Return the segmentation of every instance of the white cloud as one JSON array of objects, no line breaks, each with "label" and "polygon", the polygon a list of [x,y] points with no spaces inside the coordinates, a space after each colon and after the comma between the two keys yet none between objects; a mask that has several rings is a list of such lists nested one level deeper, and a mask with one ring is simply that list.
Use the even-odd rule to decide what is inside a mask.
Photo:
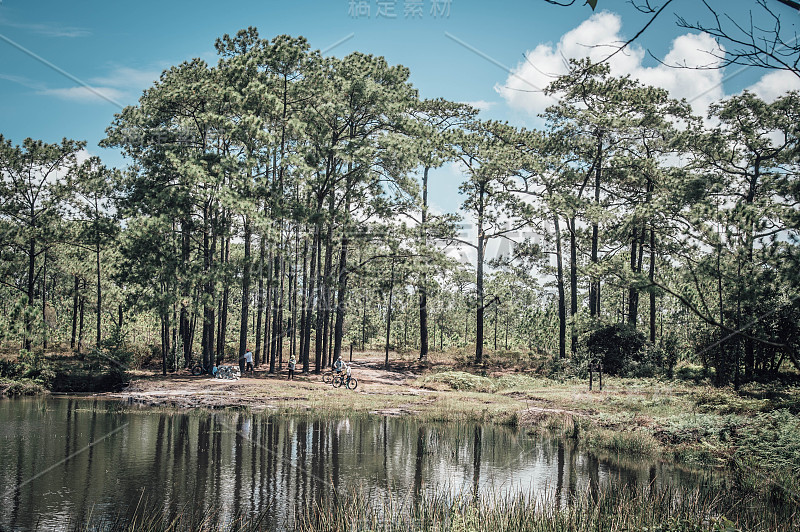
[{"label": "white cloud", "polygon": [[[625,40],[621,34],[621,20],[618,15],[605,11],[593,15],[577,27],[564,34],[557,44],[540,44],[526,53],[526,59],[515,67],[503,86],[496,85],[495,89],[511,107],[536,115],[555,102],[554,98],[546,96],[541,92],[554,78],[567,72],[567,59],[588,57],[596,62],[605,59]],[[645,83],[665,88],[676,98],[684,97],[691,101],[695,112],[704,115],[709,104],[723,96],[722,87],[723,71],[718,69],[674,68],[666,65],[682,65],[688,67],[705,66],[714,60],[711,52],[720,52],[715,40],[706,34],[686,34],[675,38],[668,54],[663,59],[663,63],[652,67],[644,67],[645,50],[634,43],[608,60],[612,75],[628,75]]]},{"label": "white cloud", "polygon": [[796,90],[800,90],[800,78],[791,72],[783,70],[776,70],[766,74],[756,83],[747,88],[766,102],[772,102],[789,91]]},{"label": "white cloud", "polygon": [[153,84],[160,76],[160,71],[154,70],[142,70],[124,66],[113,68],[107,75],[91,78],[86,86],[45,89],[41,89],[37,92],[43,95],[52,96],[68,101],[86,103],[103,103],[108,102],[117,104],[121,106],[127,103],[132,103],[140,92]]},{"label": "white cloud", "polygon": [[461,102],[471,106],[481,111],[487,111],[494,107],[498,102],[492,102],[484,100],[478,100],[474,101]]},{"label": "white cloud", "polygon": [[86,29],[76,27],[64,26],[60,24],[24,23],[14,22],[0,16],[0,26],[9,27],[29,31],[42,36],[49,37],[68,38],[85,37],[92,34]]},{"label": "white cloud", "polygon": [[123,66],[121,67],[115,67],[113,71],[106,76],[92,78],[91,82],[100,85],[125,88],[144,89],[151,85],[160,78],[161,70],[142,70]]},{"label": "white cloud", "polygon": [[76,102],[85,103],[107,103],[105,102],[115,103],[125,98],[126,94],[121,90],[111,87],[94,86],[88,87],[79,86],[66,88],[48,89],[39,91],[39,94],[56,97],[60,99]]}]

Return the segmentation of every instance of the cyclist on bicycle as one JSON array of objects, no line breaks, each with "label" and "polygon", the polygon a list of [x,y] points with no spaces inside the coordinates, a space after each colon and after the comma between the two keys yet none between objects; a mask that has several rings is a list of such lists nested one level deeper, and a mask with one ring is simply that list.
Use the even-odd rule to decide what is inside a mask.
[{"label": "cyclist on bicycle", "polygon": [[342,357],[340,355],[335,362],[333,366],[334,372],[338,374],[342,373],[346,365],[344,361],[340,358]]}]

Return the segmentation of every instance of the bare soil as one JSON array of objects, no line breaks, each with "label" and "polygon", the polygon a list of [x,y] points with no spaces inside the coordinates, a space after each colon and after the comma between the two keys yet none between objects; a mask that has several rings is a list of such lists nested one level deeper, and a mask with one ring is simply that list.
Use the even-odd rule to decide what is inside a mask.
[{"label": "bare soil", "polygon": [[[153,406],[169,406],[189,408],[207,408],[244,407],[257,410],[263,409],[291,407],[296,409],[309,408],[322,396],[335,396],[338,402],[348,402],[371,395],[378,396],[392,395],[418,398],[435,392],[416,387],[411,384],[423,371],[421,367],[406,363],[393,364],[390,369],[384,369],[382,359],[377,355],[368,354],[351,363],[353,376],[358,380],[357,390],[334,389],[322,382],[321,374],[312,373],[296,373],[293,380],[287,380],[288,372],[285,368],[278,374],[269,374],[267,365],[259,367],[252,373],[245,374],[238,380],[217,379],[206,375],[194,377],[186,369],[166,376],[150,371],[134,371],[130,384],[121,392],[101,394],[110,397]],[[382,413],[391,414],[407,413],[400,408],[388,408]]]}]

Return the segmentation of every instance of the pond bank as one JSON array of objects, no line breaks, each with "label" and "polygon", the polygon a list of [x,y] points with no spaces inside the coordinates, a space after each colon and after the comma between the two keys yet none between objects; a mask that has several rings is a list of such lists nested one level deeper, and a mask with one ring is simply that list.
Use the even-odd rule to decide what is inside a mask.
[{"label": "pond bank", "polygon": [[574,437],[587,447],[612,453],[646,456],[704,467],[730,467],[741,478],[742,483],[780,497],[792,497],[800,477],[800,472],[784,464],[800,464],[800,389],[752,385],[737,392],[675,380],[605,378],[603,390],[588,391],[588,382],[576,380],[557,380],[515,372],[485,372],[483,376],[455,370],[451,367],[423,368],[410,361],[385,371],[379,354],[353,362],[353,375],[359,379],[358,389],[352,391],[323,384],[318,374],[299,375],[292,381],[260,371],[235,382],[180,374],[166,376],[137,374],[124,391],[102,395],[156,407],[179,408],[233,408],[319,415],[410,416],[422,421],[460,421],[513,425],[529,431],[547,431]]}]

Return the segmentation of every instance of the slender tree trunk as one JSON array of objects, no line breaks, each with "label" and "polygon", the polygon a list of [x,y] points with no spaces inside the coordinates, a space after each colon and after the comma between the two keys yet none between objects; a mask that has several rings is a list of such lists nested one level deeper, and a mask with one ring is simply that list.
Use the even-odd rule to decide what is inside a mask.
[{"label": "slender tree trunk", "polygon": [[499,306],[495,300],[495,306],[493,336],[493,345],[494,351],[497,351],[497,326],[498,318]]},{"label": "slender tree trunk", "polygon": [[656,294],[653,289],[655,276],[655,263],[656,259],[655,238],[655,233],[651,227],[650,234],[650,250],[649,273],[649,277],[651,288],[649,294],[649,301],[650,305],[649,314],[649,326],[650,342],[655,344],[656,336]]},{"label": "slender tree trunk", "polygon": [[299,323],[300,343],[299,347],[301,362],[302,364],[302,358],[305,351],[305,333],[308,309],[307,294],[309,278],[308,271],[308,237],[304,235],[303,254],[303,268],[302,272],[303,278],[303,290],[301,295],[300,324]]},{"label": "slender tree trunk", "polygon": [[477,227],[478,233],[477,250],[476,300],[477,306],[476,311],[476,345],[475,360],[476,364],[481,364],[483,356],[484,318],[484,265],[485,239],[483,223],[485,188],[484,183],[480,183],[479,198],[479,204],[477,220]]},{"label": "slender tree trunk", "polygon": [[[302,347],[301,355],[303,366],[303,372],[308,373],[310,369],[310,363],[309,358],[311,333],[312,311],[315,307],[315,298],[316,294],[315,289],[315,284],[317,272],[317,265],[319,253],[321,226],[319,219],[314,226],[314,231],[311,258],[309,268],[307,295],[307,309],[305,318],[304,343]],[[317,212],[319,213],[320,209],[318,204]]]},{"label": "slender tree trunk", "polygon": [[48,253],[45,250],[42,270],[41,293],[42,324],[43,329],[42,340],[43,349],[46,350],[48,347],[48,329],[46,308],[47,280]]},{"label": "slender tree trunk", "polygon": [[97,306],[96,327],[96,345],[99,349],[101,343],[102,301],[101,276],[101,265],[100,258],[101,250],[100,245],[99,230],[95,222],[96,240],[95,246],[96,262],[96,302]]},{"label": "slender tree trunk", "polygon": [[273,270],[274,274],[273,278],[274,282],[272,289],[272,333],[270,345],[270,372],[274,373],[278,371],[277,362],[277,357],[282,330],[282,324],[279,318],[279,313],[281,285],[281,254],[279,248],[274,257]]},{"label": "slender tree trunk", "polygon": [[[331,219],[326,238],[326,248],[323,274],[320,279],[320,303],[321,311],[318,319],[321,326],[322,340],[320,347],[315,350],[319,353],[317,360],[320,371],[326,364],[326,357],[328,346],[328,336],[332,305],[331,273],[332,267],[333,241],[334,209],[334,195],[332,191],[330,201],[330,213]],[[318,345],[320,338],[320,330],[317,334]]]},{"label": "slender tree trunk", "polygon": [[571,338],[571,353],[573,358],[577,354],[578,338],[576,323],[578,308],[577,277],[577,252],[576,217],[572,216],[568,225],[570,233],[570,304]]},{"label": "slender tree trunk", "polygon": [[239,340],[239,347],[237,355],[241,359],[247,349],[248,327],[250,293],[251,271],[251,223],[249,217],[245,215],[244,226],[244,256],[242,286],[242,299],[241,316]]},{"label": "slender tree trunk", "polygon": [[257,315],[255,337],[255,344],[254,361],[255,367],[259,366],[261,362],[262,332],[262,320],[264,312],[264,266],[266,242],[266,236],[263,232],[260,238],[258,270]]},{"label": "slender tree trunk", "polygon": [[[227,333],[228,309],[229,305],[230,293],[229,283],[226,282],[223,289],[222,298],[220,322],[220,328],[217,340],[217,361],[220,362],[224,359]],[[230,236],[225,238],[224,247],[224,253],[223,264],[228,264],[230,261]],[[220,246],[222,252],[223,245]]]},{"label": "slender tree trunk", "polygon": [[[556,275],[558,295],[559,342],[559,358],[566,358],[566,308],[562,252],[560,227],[559,222],[559,217],[557,214],[553,216],[554,222],[556,245],[557,277]],[[508,321],[506,321],[506,349],[508,349],[507,341]]]},{"label": "slender tree trunk", "polygon": [[275,326],[275,322],[271,317],[274,304],[273,276],[274,272],[274,254],[272,249],[270,249],[267,262],[267,285],[266,289],[267,299],[265,309],[265,320],[263,344],[264,344],[264,362],[269,361],[269,367],[268,372],[273,375],[276,371],[275,358],[272,348],[271,339],[272,338],[271,331]]},{"label": "slender tree trunk", "polygon": [[278,372],[282,366],[283,342],[287,330],[284,326],[283,320],[284,304],[284,284],[286,265],[286,261],[283,253],[281,253],[280,261],[278,299],[278,308],[277,323],[279,326],[279,333],[277,343]]},{"label": "slender tree trunk", "polygon": [[[162,375],[166,377],[167,371],[167,361],[168,339],[168,335],[166,318],[163,313],[160,313],[161,331],[161,341],[162,363]],[[163,287],[162,290],[163,293]]]},{"label": "slender tree trunk", "polygon": [[[28,255],[27,290],[27,300],[26,304],[29,309],[35,305],[35,240],[31,238],[28,244]],[[23,348],[29,352],[32,347],[33,325],[33,312],[25,311],[25,337],[23,343]]]},{"label": "slender tree trunk", "polygon": [[291,301],[291,327],[289,327],[291,332],[290,351],[290,356],[295,356],[297,344],[296,340],[298,331],[297,322],[297,304],[298,282],[299,277],[298,272],[299,260],[299,226],[295,225],[295,249],[292,276],[290,280],[290,289],[292,294]]},{"label": "slender tree trunk", "polygon": [[[349,176],[346,181],[346,185],[344,206],[345,222],[343,225],[342,238],[339,256],[338,272],[337,279],[337,293],[336,316],[334,328],[334,349],[331,358],[331,363],[340,357],[343,339],[343,325],[346,309],[345,303],[346,299],[348,275],[347,264],[350,224],[349,225],[350,213],[350,203],[351,201],[350,190],[352,186]],[[348,166],[348,177],[353,169]]]},{"label": "slender tree trunk", "polygon": [[79,279],[76,273],[74,276],[73,301],[72,324],[70,347],[70,349],[74,349],[76,344],[77,322],[78,309],[79,293]]},{"label": "slender tree trunk", "polygon": [[[590,280],[589,304],[591,317],[599,317],[600,303],[600,280],[595,278],[596,273],[593,273]],[[602,136],[598,135],[597,146],[597,163],[595,166],[595,185],[594,189],[595,193],[595,204],[599,209],[601,188],[602,146]],[[598,265],[599,223],[593,219],[592,226],[591,253],[591,261],[593,266]]]},{"label": "slender tree trunk", "polygon": [[[628,324],[635,328],[638,320],[638,291],[634,283],[629,287],[628,302]],[[639,248],[639,237],[638,228],[634,219],[631,239],[630,254],[630,265],[631,273],[635,275],[637,272],[637,252]]]},{"label": "slender tree trunk", "polygon": [[[191,363],[192,353],[191,355],[192,346],[191,329],[188,304],[190,298],[189,285],[185,280],[181,279],[180,284],[180,320],[179,327],[183,348],[184,367],[188,367]],[[181,223],[181,278],[189,271],[190,250],[189,223],[184,220]]]},{"label": "slender tree trunk", "polygon": [[387,371],[389,368],[389,350],[391,326],[394,279],[395,259],[392,258],[391,266],[389,294],[388,300],[387,315],[385,349],[385,363],[384,367]]},{"label": "slender tree trunk", "polygon": [[[212,317],[213,312],[210,308],[210,302],[213,296],[213,292],[211,283],[208,278],[204,283],[203,323],[202,348],[203,367],[210,367],[213,354],[213,333],[214,321]],[[211,262],[211,240],[208,207],[205,207],[203,221],[203,270],[206,276],[210,276]]]},{"label": "slender tree trunk", "polygon": [[[85,299],[82,294],[79,299],[80,299],[79,308],[79,326],[78,331],[77,352],[79,356],[82,350],[83,342],[84,320],[84,313]],[[83,287],[85,290],[87,282],[84,279]]]},{"label": "slender tree trunk", "polygon": [[[428,352],[428,321],[427,298],[427,274],[424,261],[420,275],[419,294],[420,341],[420,351],[419,360],[421,361],[426,359]],[[422,205],[421,222],[421,236],[423,247],[427,246],[427,211],[428,179],[429,167],[425,166],[423,173],[422,188],[422,197],[423,201]]]},{"label": "slender tree trunk", "polygon": [[324,308],[327,303],[322,300],[325,299],[324,292],[324,286],[325,281],[324,274],[325,261],[322,255],[322,238],[320,233],[320,238],[318,238],[316,251],[317,257],[317,262],[316,266],[317,270],[317,281],[315,297],[315,304],[313,308],[315,309],[315,360],[314,358],[315,367],[314,371],[318,374],[321,370],[321,361],[323,344]]}]

